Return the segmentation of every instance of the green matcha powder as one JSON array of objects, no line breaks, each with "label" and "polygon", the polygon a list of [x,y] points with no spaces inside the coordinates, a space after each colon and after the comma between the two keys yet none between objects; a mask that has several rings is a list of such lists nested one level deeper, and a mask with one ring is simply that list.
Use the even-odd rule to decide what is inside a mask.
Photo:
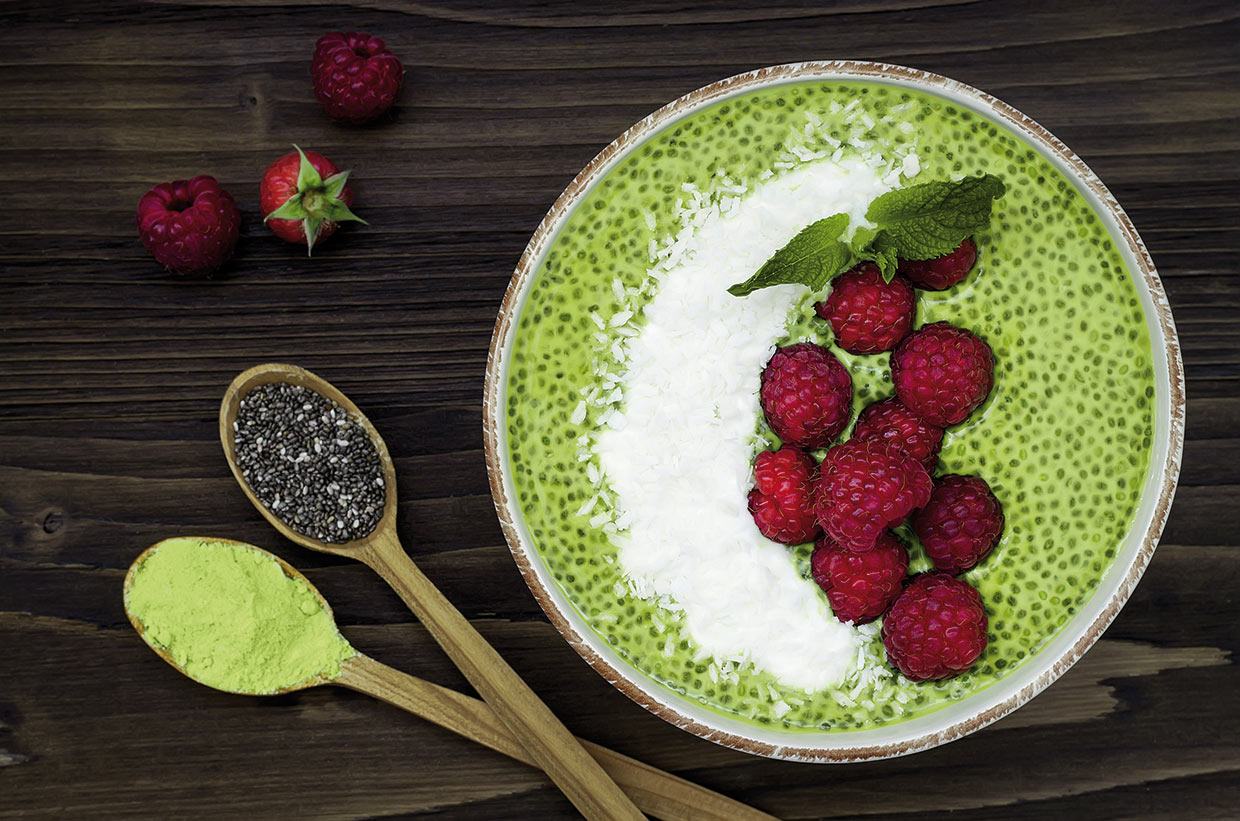
[{"label": "green matcha powder", "polygon": [[127,609],[145,628],[144,640],[163,650],[194,680],[218,689],[245,694],[269,694],[298,685],[320,674],[329,679],[339,676],[341,663],[357,653],[342,636],[315,591],[302,579],[289,577],[272,555],[243,545],[186,538],[163,541],[137,566],[125,596]]}]

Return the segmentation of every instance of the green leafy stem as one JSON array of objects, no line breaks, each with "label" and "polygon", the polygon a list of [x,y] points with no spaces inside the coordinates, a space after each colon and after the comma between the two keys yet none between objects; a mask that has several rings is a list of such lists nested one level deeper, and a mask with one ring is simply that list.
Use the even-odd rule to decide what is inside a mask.
[{"label": "green leafy stem", "polygon": [[860,225],[849,240],[843,239],[851,220],[841,212],[809,224],[746,280],[727,289],[733,296],[745,296],[757,290],[779,284],[802,284],[819,291],[834,277],[864,260],[877,264],[887,282],[896,274],[897,260],[925,260],[951,253],[964,239],[989,226],[993,201],[1003,196],[1006,187],[997,176],[986,174],[954,181],[935,181],[890,191],[870,202],[865,219],[874,226]]},{"label": "green leafy stem", "polygon": [[299,171],[296,192],[280,206],[265,217],[264,222],[274,219],[300,220],[307,240],[307,254],[311,253],[324,222],[356,221],[366,224],[364,220],[352,212],[342,198],[343,193],[350,171],[343,171],[324,179],[299,146],[293,144],[299,156]]}]

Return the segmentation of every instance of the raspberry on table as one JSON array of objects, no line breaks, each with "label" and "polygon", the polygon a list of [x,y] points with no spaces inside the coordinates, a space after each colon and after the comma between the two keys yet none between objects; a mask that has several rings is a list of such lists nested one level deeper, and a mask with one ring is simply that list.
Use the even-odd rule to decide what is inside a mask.
[{"label": "raspberry on table", "polygon": [[946,475],[937,481],[928,502],[913,518],[913,527],[927,554],[937,569],[956,575],[972,568],[988,555],[1000,540],[1004,526],[1002,507],[985,481],[977,476]]},{"label": "raspberry on table", "polygon": [[980,657],[988,642],[988,621],[979,592],[964,581],[942,572],[931,572],[914,578],[895,601],[884,618],[881,632],[888,660],[899,672],[912,681],[927,681],[949,678],[967,671]]},{"label": "raspberry on table", "polygon": [[207,275],[219,269],[232,255],[239,237],[241,215],[233,197],[210,175],[200,175],[188,180],[179,180],[158,184],[140,198],[137,213],[137,225],[142,243],[157,261],[173,272],[182,275]]},{"label": "raspberry on table", "polygon": [[748,508],[760,532],[769,539],[787,545],[796,545],[810,542],[821,532],[814,513],[811,492],[818,475],[818,466],[810,455],[794,447],[785,446],[777,451],[764,451],[757,456],[754,469],[756,486],[748,495]]},{"label": "raspberry on table", "polygon": [[930,260],[897,260],[897,272],[904,275],[917,287],[928,290],[944,290],[964,280],[975,264],[978,254],[976,245],[972,237],[968,237],[950,253]]},{"label": "raspberry on table", "polygon": [[869,404],[859,415],[852,436],[857,439],[871,439],[885,442],[906,454],[920,461],[928,472],[932,472],[937,464],[944,433],[943,429],[925,421],[909,409],[896,397]]},{"label": "raspberry on table", "polygon": [[858,625],[868,623],[882,615],[901,592],[909,561],[907,550],[888,530],[879,537],[874,548],[866,552],[855,552],[846,549],[825,534],[817,538],[811,558],[811,571],[813,579],[826,594],[834,615],[841,621]]},{"label": "raspberry on table", "polygon": [[859,552],[872,550],[883,531],[899,524],[915,509],[925,504],[930,497],[932,482],[921,462],[880,441],[868,439],[852,439],[829,451],[823,461],[815,499],[815,510],[824,531],[843,547]]},{"label": "raspberry on table", "polygon": [[315,93],[325,112],[334,120],[357,124],[372,120],[386,112],[394,102],[401,87],[404,71],[401,61],[391,52],[381,38],[358,32],[329,32],[318,39],[312,61],[311,72]]},{"label": "raspberry on table", "polygon": [[830,324],[837,344],[846,351],[856,354],[871,354],[890,350],[910,332],[914,318],[915,297],[912,285],[905,277],[897,275],[889,282],[885,282],[877,265],[866,261],[833,280],[832,289],[826,300],[815,305],[816,314]]},{"label": "raspberry on table", "polygon": [[[315,151],[302,151],[298,148],[274,161],[266,170],[260,184],[260,205],[267,226],[275,235],[289,242],[311,246],[329,238],[338,228],[340,219],[362,221],[348,209],[353,203],[353,190],[346,183],[334,198],[326,194],[326,181],[341,172],[331,160]],[[296,218],[284,218],[271,216],[290,202],[298,203],[301,215]],[[308,178],[308,172],[317,173],[320,179],[318,185]],[[313,197],[317,204],[311,208],[309,197]],[[335,218],[327,218],[326,214],[336,214]]]},{"label": "raspberry on table", "polygon": [[942,428],[961,423],[984,402],[993,386],[994,356],[988,344],[972,332],[945,322],[937,322],[918,329],[903,340],[891,354],[891,373],[897,396],[907,407],[928,423]]},{"label": "raspberry on table", "polygon": [[852,380],[846,367],[825,348],[809,342],[778,348],[762,372],[760,393],[761,405],[769,425],[782,442],[808,449],[825,447],[835,440],[847,425],[851,416]]}]

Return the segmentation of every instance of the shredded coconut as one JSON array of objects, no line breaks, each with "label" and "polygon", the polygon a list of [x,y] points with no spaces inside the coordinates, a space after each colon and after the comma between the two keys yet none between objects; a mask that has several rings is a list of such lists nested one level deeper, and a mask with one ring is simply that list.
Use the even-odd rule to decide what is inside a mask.
[{"label": "shredded coconut", "polygon": [[783,332],[790,309],[806,294],[802,286],[778,286],[738,299],[726,294],[726,286],[743,280],[810,221],[843,210],[857,227],[871,198],[919,173],[916,140],[881,151],[873,148],[873,118],[855,99],[845,108],[832,101],[831,112],[843,119],[842,141],[828,133],[820,116],[807,111],[805,127],[792,129],[785,144],[752,191],[719,168],[703,186],[684,182],[671,224],[663,227],[649,211],[643,216],[650,232],[647,275],[633,288],[616,279],[610,284],[617,303],[608,318],[591,311],[596,347],[592,371],[596,378],[570,416],[572,424],[587,423],[588,432],[577,438],[578,455],[596,492],[576,514],[615,542],[627,587],[616,592],[656,601],[676,624],[668,627],[664,656],[674,655],[678,635],[690,637],[695,659],[714,658],[719,679],[737,685],[742,668],[766,670],[778,680],[771,701],[799,705],[794,696],[845,682],[851,694],[836,697],[853,703],[864,692],[878,693],[892,686],[874,626],[844,626],[832,617],[816,587],[797,574],[786,549],[760,537],[744,504],[750,484],[760,370]]},{"label": "shredded coconut", "polygon": [[[833,618],[815,585],[798,574],[786,547],[762,538],[747,510],[761,369],[784,332],[791,309],[807,293],[803,286],[777,286],[738,299],[727,293],[727,286],[745,279],[808,223],[835,212],[846,212],[860,225],[869,202],[888,188],[883,179],[892,169],[870,156],[848,156],[835,163],[804,147],[789,156],[791,164],[802,154],[813,160],[759,184],[725,211],[693,185],[680,186],[693,203],[680,228],[656,253],[663,275],[656,294],[643,308],[640,334],[625,339],[613,358],[628,369],[621,377],[624,412],[608,407],[597,418],[599,432],[593,447],[616,498],[619,558],[635,593],[683,614],[684,627],[697,645],[695,658],[743,659],[772,674],[784,686],[819,689],[841,683],[865,657],[865,635]],[[739,194],[735,183],[720,177],[712,191]],[[628,309],[621,308],[610,324],[629,322]],[[788,709],[777,689],[768,694]]]}]

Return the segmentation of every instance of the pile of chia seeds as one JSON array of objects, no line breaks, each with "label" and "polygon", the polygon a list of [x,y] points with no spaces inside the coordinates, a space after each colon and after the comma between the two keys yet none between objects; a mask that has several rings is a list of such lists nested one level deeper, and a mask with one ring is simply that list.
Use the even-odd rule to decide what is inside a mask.
[{"label": "pile of chia seeds", "polygon": [[370,534],[382,516],[385,500],[385,487],[379,455],[363,424],[335,402],[307,388],[281,382],[257,386],[242,398],[234,426],[235,455],[245,481],[264,506],[297,533],[325,542],[344,543]]}]

